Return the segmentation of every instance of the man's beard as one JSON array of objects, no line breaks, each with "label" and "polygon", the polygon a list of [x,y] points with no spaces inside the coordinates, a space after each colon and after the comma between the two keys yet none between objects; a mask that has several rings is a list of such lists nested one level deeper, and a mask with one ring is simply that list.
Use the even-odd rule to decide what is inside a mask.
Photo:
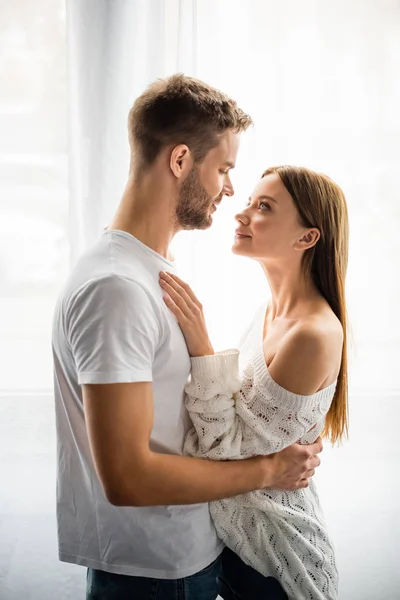
[{"label": "man's beard", "polygon": [[212,223],[212,218],[209,211],[214,200],[206,191],[202,184],[196,167],[193,167],[190,173],[182,185],[180,192],[176,209],[176,218],[180,227],[186,230],[199,229],[206,229],[210,227]]}]

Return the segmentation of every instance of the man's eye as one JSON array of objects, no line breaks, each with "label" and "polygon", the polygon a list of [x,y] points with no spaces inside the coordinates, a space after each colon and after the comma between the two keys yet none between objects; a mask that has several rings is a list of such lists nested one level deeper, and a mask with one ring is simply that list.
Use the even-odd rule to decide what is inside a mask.
[{"label": "man's eye", "polygon": [[220,173],[226,175],[228,172],[228,170],[220,170]]}]

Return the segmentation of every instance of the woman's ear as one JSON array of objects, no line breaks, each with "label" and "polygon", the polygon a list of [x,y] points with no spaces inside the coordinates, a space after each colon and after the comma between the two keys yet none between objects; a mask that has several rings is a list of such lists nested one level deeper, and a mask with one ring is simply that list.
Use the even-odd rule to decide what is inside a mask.
[{"label": "woman's ear", "polygon": [[307,230],[305,234],[296,242],[295,247],[296,250],[306,250],[316,245],[321,236],[319,230],[315,228]]}]

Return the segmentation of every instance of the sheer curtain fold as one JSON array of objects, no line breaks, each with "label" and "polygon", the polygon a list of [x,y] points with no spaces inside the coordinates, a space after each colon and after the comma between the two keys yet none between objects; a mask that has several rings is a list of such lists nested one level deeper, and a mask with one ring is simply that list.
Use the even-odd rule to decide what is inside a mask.
[{"label": "sheer curtain fold", "polygon": [[154,0],[148,1],[115,0],[89,0],[83,3],[78,0],[69,0],[67,13],[68,43],[69,123],[70,222],[71,258],[73,263],[84,248],[92,242],[106,224],[121,196],[128,172],[127,114],[135,98],[152,80],[177,71],[195,72],[196,35],[193,29],[196,1],[192,0]]}]

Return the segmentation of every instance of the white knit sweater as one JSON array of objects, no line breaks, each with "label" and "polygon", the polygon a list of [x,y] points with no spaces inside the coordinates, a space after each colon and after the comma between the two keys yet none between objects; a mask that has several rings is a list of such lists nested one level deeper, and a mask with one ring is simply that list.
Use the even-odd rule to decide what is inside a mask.
[{"label": "white knit sweater", "polygon": [[[193,358],[191,378],[186,387],[186,405],[195,426],[188,432],[184,447],[184,454],[217,460],[240,459],[277,452],[295,442],[309,443],[315,441],[323,429],[325,416],[329,408],[335,391],[336,383],[312,395],[302,396],[289,392],[272,380],[264,359],[262,337],[265,306],[258,313],[240,345],[240,370],[238,350],[234,350],[204,357]],[[210,503],[210,511],[219,536],[229,548],[238,554],[244,562],[266,576],[272,576],[278,579],[291,600],[338,600],[338,577],[332,544],[327,535],[325,522],[313,481],[308,488],[295,491],[280,491],[269,489],[252,492]]]}]

